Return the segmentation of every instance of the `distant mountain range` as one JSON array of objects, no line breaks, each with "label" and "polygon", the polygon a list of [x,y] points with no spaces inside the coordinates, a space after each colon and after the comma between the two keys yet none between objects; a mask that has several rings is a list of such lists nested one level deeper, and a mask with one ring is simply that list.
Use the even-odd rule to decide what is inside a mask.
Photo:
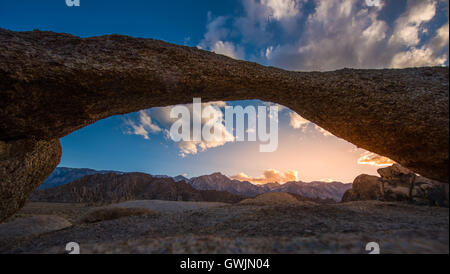
[{"label": "distant mountain range", "polygon": [[187,182],[196,189],[205,190],[216,190],[227,191],[231,193],[243,195],[248,196],[254,196],[268,192],[270,192],[268,188],[262,185],[261,186],[255,185],[249,182],[245,181],[232,180],[226,176],[220,173],[213,173],[212,175],[206,175],[192,178]]},{"label": "distant mountain range", "polygon": [[236,203],[248,197],[242,195],[238,195],[223,191],[207,190],[199,190],[195,189],[184,181],[176,182],[171,178],[166,178],[156,177],[142,173],[125,173],[121,174],[115,173],[100,173],[92,175],[87,175],[73,182],[56,187],[33,191],[29,201],[42,202],[77,203],[104,204],[115,203],[132,200],[158,200],[181,201],[202,201],[215,202]]},{"label": "distant mountain range", "polygon": [[[246,181],[233,180],[220,173],[212,173],[214,174],[195,177],[190,179],[180,175],[175,177],[171,177],[164,175],[155,175],[150,177],[157,179],[170,179],[174,182],[179,183],[183,182],[197,190],[211,191],[210,190],[227,192],[235,195],[251,197],[270,192],[287,192],[305,197],[306,198],[329,200],[339,202],[346,191],[352,187],[352,183],[346,184],[339,182],[312,182],[308,183],[299,181],[297,182],[289,182],[284,184],[274,183],[269,183],[260,185],[256,185]],[[56,187],[67,184],[82,178],[87,175],[102,174],[109,174],[109,173],[122,175],[129,174],[138,174],[149,175],[141,173],[127,173],[112,171],[98,171],[90,169],[82,169],[58,167],[42,185],[37,190],[43,190]]]},{"label": "distant mountain range", "polygon": [[269,183],[260,185],[256,185],[246,181],[233,180],[220,173],[212,173],[214,174],[191,178],[188,183],[197,189],[206,190],[213,190],[227,191],[231,193],[253,197],[262,194],[270,192],[286,192],[299,195],[308,198],[330,199],[337,202],[341,201],[342,197],[346,191],[352,187],[352,184],[346,184],[339,182],[312,182],[308,183],[299,181],[295,182],[289,182],[284,184],[274,183]]},{"label": "distant mountain range", "polygon": [[87,175],[99,174],[114,173],[119,174],[123,174],[123,172],[115,171],[99,171],[91,169],[85,168],[77,168],[57,167],[52,173],[38,188],[38,190],[42,190],[57,187],[74,181],[83,177]]}]

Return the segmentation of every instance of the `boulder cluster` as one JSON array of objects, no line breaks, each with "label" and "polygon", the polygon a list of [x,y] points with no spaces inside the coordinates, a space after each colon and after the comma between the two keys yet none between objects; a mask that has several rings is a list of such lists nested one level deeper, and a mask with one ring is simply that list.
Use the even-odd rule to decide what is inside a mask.
[{"label": "boulder cluster", "polygon": [[377,171],[381,177],[373,176],[364,174],[360,175],[354,180],[352,189],[349,189],[342,198],[342,202],[370,200],[393,201],[405,201],[420,205],[441,206],[449,207],[449,185],[423,177],[398,164],[395,164],[389,167],[382,168]]}]

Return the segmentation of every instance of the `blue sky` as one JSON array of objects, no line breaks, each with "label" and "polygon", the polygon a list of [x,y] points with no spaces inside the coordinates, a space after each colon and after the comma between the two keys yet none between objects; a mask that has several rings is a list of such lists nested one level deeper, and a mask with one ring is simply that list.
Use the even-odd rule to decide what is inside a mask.
[{"label": "blue sky", "polygon": [[190,37],[194,41],[199,41],[203,36],[206,24],[208,10],[217,14],[226,14],[234,12],[237,6],[235,1],[220,1],[200,0],[188,1],[184,0],[164,1],[146,1],[130,0],[126,1],[114,0],[81,0],[79,7],[67,7],[65,0],[52,0],[40,1],[20,0],[8,1],[2,0],[0,3],[1,27],[14,30],[29,30],[36,29],[70,33],[78,36],[85,37],[109,34],[121,34],[138,37],[159,39],[178,44],[184,44],[186,38]]},{"label": "blue sky", "polygon": [[[232,57],[293,70],[332,70],[346,67],[361,68],[398,68],[415,66],[448,65],[448,0],[409,0],[381,1],[378,7],[368,7],[365,0],[193,0],[147,1],[81,0],[80,7],[68,7],[64,0],[31,1],[19,0],[10,1],[0,0],[0,27],[12,30],[23,31],[36,29],[70,33],[78,36],[85,37],[116,33],[137,37],[160,39],[173,43],[194,46]],[[159,174],[195,176],[220,171],[236,178],[258,181],[284,181],[294,178],[306,181],[332,179],[348,182],[361,173],[375,174],[380,165],[389,163],[388,159],[371,154],[329,134],[287,109],[282,109],[279,116],[279,149],[273,153],[259,153],[258,143],[250,142],[239,143],[207,144],[203,151],[202,144],[179,144],[167,139],[164,133],[168,126],[164,122],[165,108],[158,108],[139,113],[111,117],[84,128],[61,139],[63,150],[61,166],[145,172]],[[264,105],[261,101],[223,102],[229,105]],[[153,131],[141,118],[144,113],[160,131]],[[145,131],[145,136],[136,131],[133,125]]]}]

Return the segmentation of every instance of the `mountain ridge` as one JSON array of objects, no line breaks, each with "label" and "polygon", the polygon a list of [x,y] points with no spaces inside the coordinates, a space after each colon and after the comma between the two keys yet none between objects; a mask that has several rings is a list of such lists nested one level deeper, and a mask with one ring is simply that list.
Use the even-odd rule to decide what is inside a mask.
[{"label": "mountain ridge", "polygon": [[247,197],[240,195],[233,194],[224,191],[206,190],[204,191],[195,189],[185,182],[176,182],[171,178],[162,178],[143,173],[129,173],[119,174],[111,172],[111,173],[87,175],[70,183],[53,188],[34,191],[30,197],[30,201],[37,202],[81,203],[98,204],[104,204],[115,203],[132,200],[158,200],[181,201],[197,201],[235,203]]},{"label": "mountain ridge", "polygon": [[[274,182],[258,185],[252,183],[248,181],[242,181],[231,179],[218,171],[212,174],[189,178],[182,175],[172,177],[165,175],[153,175],[147,174],[154,178],[165,179],[171,179],[176,183],[184,182],[189,185],[198,190],[211,191],[225,191],[237,195],[242,195],[248,197],[252,197],[271,192],[286,192],[310,198],[331,199],[338,203],[346,191],[351,188],[352,184],[350,183],[313,181],[308,183],[300,181],[293,182],[289,182],[282,184]],[[80,169],[74,168],[58,167],[37,190],[43,190],[60,186],[82,178],[89,175],[110,173],[121,174],[131,174],[126,172],[112,171],[99,171],[91,169]]]}]

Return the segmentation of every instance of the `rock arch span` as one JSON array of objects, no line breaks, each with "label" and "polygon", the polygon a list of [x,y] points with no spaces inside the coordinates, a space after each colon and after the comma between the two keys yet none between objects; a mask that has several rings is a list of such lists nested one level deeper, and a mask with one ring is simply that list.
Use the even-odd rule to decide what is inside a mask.
[{"label": "rock arch span", "polygon": [[59,138],[100,119],[152,107],[188,103],[195,97],[201,97],[203,101],[257,99],[279,103],[288,107],[339,137],[367,150],[386,156],[424,176],[448,183],[449,115],[448,68],[415,68],[396,70],[361,70],[347,69],[330,72],[293,72],[233,59],[194,48],[170,44],[160,41],[116,35],[87,38],[49,32],[16,32],[0,29],[0,220],[5,219],[23,206],[30,192],[40,184],[59,163],[61,152]]}]

